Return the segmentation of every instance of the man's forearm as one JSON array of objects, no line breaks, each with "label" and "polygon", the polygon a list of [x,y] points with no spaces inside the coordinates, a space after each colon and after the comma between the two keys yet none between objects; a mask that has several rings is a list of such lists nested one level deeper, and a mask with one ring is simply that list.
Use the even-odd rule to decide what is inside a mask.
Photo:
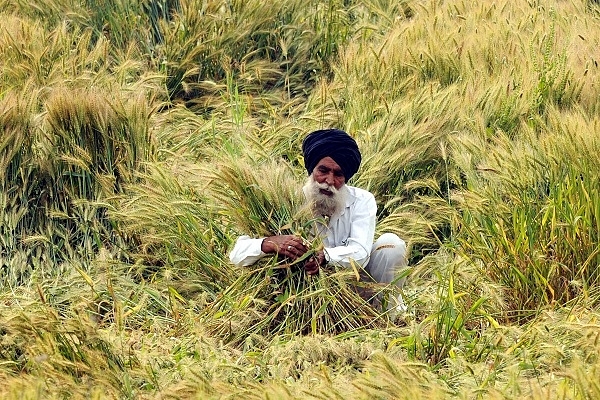
[{"label": "man's forearm", "polygon": [[229,255],[231,263],[242,267],[251,265],[255,263],[266,255],[261,249],[263,238],[254,239],[247,236],[240,236],[237,240],[235,245]]},{"label": "man's forearm", "polygon": [[369,257],[370,251],[367,251],[365,247],[357,243],[346,246],[328,247],[324,248],[325,257],[328,263],[339,264],[346,267],[350,267],[352,262],[354,262],[362,266],[366,265]]}]

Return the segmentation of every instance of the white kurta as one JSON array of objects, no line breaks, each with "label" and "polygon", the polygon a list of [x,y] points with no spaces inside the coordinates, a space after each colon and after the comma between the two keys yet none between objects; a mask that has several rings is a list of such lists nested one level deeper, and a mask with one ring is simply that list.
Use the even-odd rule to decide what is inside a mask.
[{"label": "white kurta", "polygon": [[[377,207],[374,196],[366,190],[351,186],[347,186],[348,194],[345,207],[339,216],[332,217],[327,228],[322,232],[325,256],[328,262],[338,263],[345,266],[350,266],[351,260],[366,267],[373,244],[375,229]],[[250,266],[267,254],[261,251],[263,238],[253,238],[245,235],[238,238],[230,254],[230,261],[239,266]]]},{"label": "white kurta", "polygon": [[[406,243],[396,235],[391,233],[386,233],[380,236],[377,241],[373,243],[375,230],[377,206],[374,196],[369,192],[363,189],[347,186],[349,192],[346,201],[346,206],[339,216],[332,217],[327,228],[323,227],[321,234],[324,246],[324,253],[327,261],[337,263],[347,267],[351,265],[351,260],[364,267],[369,274],[378,282],[393,285],[401,289],[405,282],[405,278],[398,278],[398,272],[407,265],[406,252]],[[237,239],[234,247],[230,253],[230,261],[239,266],[250,266],[268,254],[260,250],[264,238],[252,238],[248,236],[242,236]],[[406,307],[401,294],[391,298],[386,306],[395,313],[406,311]]]}]

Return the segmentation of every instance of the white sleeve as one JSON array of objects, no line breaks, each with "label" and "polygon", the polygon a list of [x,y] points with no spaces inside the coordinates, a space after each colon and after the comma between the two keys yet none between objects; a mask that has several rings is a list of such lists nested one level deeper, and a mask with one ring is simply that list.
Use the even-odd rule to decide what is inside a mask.
[{"label": "white sleeve", "polygon": [[344,245],[333,247],[325,247],[324,251],[327,261],[337,263],[347,267],[351,265],[351,259],[355,262],[364,267],[367,263],[369,258],[373,243],[375,231],[377,206],[374,197],[371,195],[360,200],[353,209],[350,224],[350,231]]},{"label": "white sleeve", "polygon": [[237,266],[245,267],[253,264],[262,258],[266,255],[261,249],[263,238],[255,239],[245,235],[239,237],[229,255],[230,261]]}]

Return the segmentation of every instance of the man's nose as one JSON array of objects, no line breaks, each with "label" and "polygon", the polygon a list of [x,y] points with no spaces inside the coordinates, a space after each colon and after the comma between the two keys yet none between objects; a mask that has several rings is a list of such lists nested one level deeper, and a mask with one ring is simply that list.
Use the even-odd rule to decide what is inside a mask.
[{"label": "man's nose", "polygon": [[331,172],[330,174],[327,174],[325,181],[328,185],[332,186],[334,183],[334,176]]}]

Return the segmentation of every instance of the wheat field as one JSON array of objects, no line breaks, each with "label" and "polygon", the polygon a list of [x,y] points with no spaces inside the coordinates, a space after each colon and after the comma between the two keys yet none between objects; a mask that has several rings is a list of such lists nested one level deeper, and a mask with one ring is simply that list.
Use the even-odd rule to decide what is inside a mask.
[{"label": "wheat field", "polygon": [[[0,397],[8,399],[301,399],[600,399],[600,180],[600,3],[596,0],[447,1],[443,0],[0,0]],[[377,233],[394,232],[407,241],[410,255],[403,295],[410,310],[399,320],[390,319],[356,294],[358,271],[332,266],[315,277],[307,277],[294,265],[267,258],[251,268],[239,268],[229,263],[228,253],[238,235],[262,236],[278,232],[305,235],[311,225],[298,192],[306,177],[300,150],[303,137],[313,130],[330,127],[345,129],[358,141],[364,162],[350,183],[371,191],[378,201]],[[365,284],[385,298],[390,288]]]}]

